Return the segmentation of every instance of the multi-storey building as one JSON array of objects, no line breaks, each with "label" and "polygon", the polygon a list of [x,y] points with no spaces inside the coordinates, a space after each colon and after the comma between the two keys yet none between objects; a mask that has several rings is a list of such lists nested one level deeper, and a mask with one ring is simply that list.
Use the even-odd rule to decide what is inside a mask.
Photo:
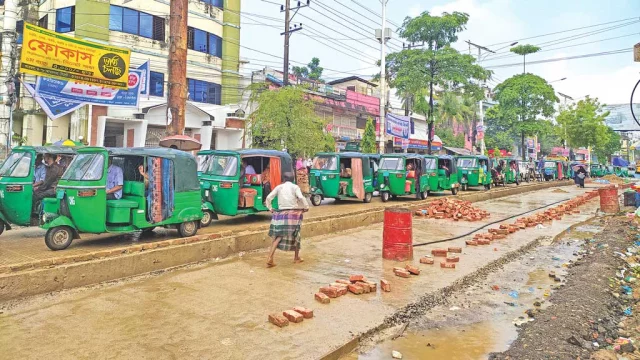
[{"label": "multi-storey building", "polygon": [[[150,93],[140,98],[138,109],[100,106],[86,106],[55,120],[49,119],[24,89],[20,88],[20,100],[14,115],[14,133],[27,138],[29,144],[38,145],[69,138],[77,141],[81,136],[88,144],[120,147],[155,146],[165,134],[167,122],[166,98],[168,85],[169,21],[170,0],[45,0],[36,5],[19,5],[18,42],[20,47],[22,23],[26,21],[57,32],[93,41],[132,49],[131,68],[150,61]],[[189,99],[186,110],[186,134],[200,140],[205,148],[237,148],[243,145],[244,123],[241,105],[244,81],[240,73],[240,0],[189,0],[187,75]],[[33,82],[32,76],[19,75],[22,81]]]}]

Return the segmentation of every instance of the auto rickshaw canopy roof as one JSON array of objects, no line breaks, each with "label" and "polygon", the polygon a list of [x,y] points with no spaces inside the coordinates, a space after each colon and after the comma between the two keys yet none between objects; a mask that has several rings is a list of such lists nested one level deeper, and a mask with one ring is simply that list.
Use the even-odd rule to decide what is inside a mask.
[{"label": "auto rickshaw canopy roof", "polygon": [[262,149],[239,149],[237,150],[203,150],[198,152],[198,155],[228,154],[236,154],[242,157],[258,156],[273,157],[277,157],[291,159],[291,157],[289,153],[282,151]]},{"label": "auto rickshaw canopy roof", "polygon": [[338,156],[346,158],[365,158],[363,157],[374,158],[374,154],[368,154],[356,152],[321,152],[316,154],[316,156]]},{"label": "auto rickshaw canopy roof", "polygon": [[13,148],[13,151],[20,152],[28,152],[33,151],[37,154],[44,154],[48,153],[53,154],[66,154],[71,155],[76,154],[77,151],[78,150],[72,147],[60,146],[19,146]]},{"label": "auto rickshaw canopy roof", "polygon": [[390,153],[388,154],[383,154],[382,153],[381,158],[397,158],[414,159],[418,159],[426,157],[423,155],[412,153]]}]

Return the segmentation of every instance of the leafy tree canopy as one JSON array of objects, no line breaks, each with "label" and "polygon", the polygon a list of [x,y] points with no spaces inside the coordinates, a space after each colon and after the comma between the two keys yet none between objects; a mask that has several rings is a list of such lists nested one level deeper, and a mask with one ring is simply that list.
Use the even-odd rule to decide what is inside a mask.
[{"label": "leafy tree canopy", "polygon": [[366,124],[364,131],[363,137],[361,143],[361,149],[362,153],[367,153],[372,154],[377,152],[376,144],[376,140],[375,127],[373,119],[369,117]]},{"label": "leafy tree canopy", "polygon": [[323,81],[321,78],[324,69],[320,65],[320,61],[318,57],[313,57],[311,61],[309,62],[307,66],[294,66],[292,69],[293,73],[298,77],[307,78],[313,80]]},{"label": "leafy tree canopy", "polygon": [[308,99],[304,91],[297,87],[291,86],[271,91],[266,90],[263,84],[257,84],[261,87],[252,89],[251,102],[257,105],[256,110],[250,115],[247,128],[250,135],[261,147],[278,150],[286,149],[294,156],[311,156],[317,152],[326,150],[329,146],[333,149],[329,143],[334,139],[324,133],[325,124],[322,119],[315,114],[314,109],[315,105],[313,101]]},{"label": "leafy tree canopy", "polygon": [[510,51],[516,54],[523,56],[538,52],[541,48],[534,45],[526,44],[522,44],[511,48]]}]

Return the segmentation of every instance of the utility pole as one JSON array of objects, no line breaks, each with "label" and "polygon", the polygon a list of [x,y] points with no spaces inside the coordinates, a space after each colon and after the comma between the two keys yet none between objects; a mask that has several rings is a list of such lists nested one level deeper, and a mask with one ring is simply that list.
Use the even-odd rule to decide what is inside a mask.
[{"label": "utility pole", "polygon": [[[484,132],[484,125],[483,98],[478,103],[479,126],[482,130],[483,134],[482,138],[480,140],[480,155],[484,155],[485,151]],[[483,46],[478,45],[473,43],[469,41],[465,41],[468,43],[471,52],[471,46],[476,47],[478,52],[477,57],[477,62],[479,66],[482,59],[482,50],[492,53],[496,53],[495,52]],[[485,84],[480,84],[481,87],[484,87]],[[475,130],[477,129],[472,129]]]},{"label": "utility pole", "polygon": [[290,17],[290,11],[292,10],[290,6],[290,0],[285,0],[285,5],[281,6],[281,12],[285,12],[285,27],[284,32],[280,34],[284,36],[284,53],[283,76],[283,86],[287,86],[289,83],[289,47],[290,37],[291,33],[302,30],[302,24],[295,24],[293,28],[291,26],[291,21],[297,13],[299,9],[310,5],[310,0],[307,0],[307,5],[301,5],[301,1],[298,1],[295,11],[294,15]]},{"label": "utility pole", "polygon": [[[12,129],[12,110],[15,103],[15,86],[14,79],[17,59],[16,44],[16,27],[18,8],[18,0],[7,0],[5,3],[2,38],[1,51],[0,86],[0,96],[2,100],[0,103],[0,133],[4,133],[6,128],[6,145],[7,153],[10,152],[13,132]],[[0,144],[5,143],[5,138],[0,136]]]},{"label": "utility pole", "polygon": [[386,97],[386,55],[385,53],[387,41],[391,38],[391,33],[390,29],[385,27],[386,21],[386,5],[389,0],[380,0],[382,7],[382,16],[381,29],[376,31],[376,36],[381,43],[380,50],[380,116],[379,129],[380,133],[379,138],[379,153],[382,154],[385,152],[385,129]]},{"label": "utility pole", "polygon": [[187,44],[187,29],[188,7],[188,0],[170,0],[170,10],[169,29],[170,27],[168,64],[169,74],[167,112],[167,129],[168,135],[180,135],[184,133],[185,125],[185,110],[188,88],[186,78]]}]

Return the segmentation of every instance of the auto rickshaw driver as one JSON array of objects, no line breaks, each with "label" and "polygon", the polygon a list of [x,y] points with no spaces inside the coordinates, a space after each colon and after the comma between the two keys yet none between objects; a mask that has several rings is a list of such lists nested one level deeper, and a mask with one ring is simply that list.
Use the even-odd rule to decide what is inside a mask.
[{"label": "auto rickshaw driver", "polygon": [[124,182],[124,178],[122,169],[118,166],[112,163],[112,157],[109,157],[108,163],[107,178],[106,190],[107,200],[116,200],[121,199],[122,195],[122,191]]},{"label": "auto rickshaw driver", "polygon": [[44,159],[46,167],[46,174],[42,184],[39,185],[37,191],[34,191],[32,209],[33,213],[39,213],[41,200],[45,198],[56,196],[55,189],[57,185],[58,181],[62,177],[63,173],[62,167],[56,163],[54,154],[44,154]]}]

